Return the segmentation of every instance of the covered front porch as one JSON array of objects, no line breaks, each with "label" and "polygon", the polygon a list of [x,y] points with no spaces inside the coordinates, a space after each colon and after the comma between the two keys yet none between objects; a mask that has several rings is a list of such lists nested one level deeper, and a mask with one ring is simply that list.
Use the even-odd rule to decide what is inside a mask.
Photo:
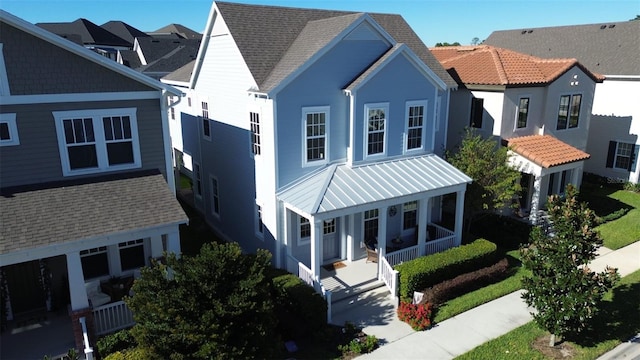
[{"label": "covered front porch", "polygon": [[[418,156],[360,166],[333,165],[279,194],[284,222],[283,236],[286,247],[287,269],[299,276],[323,293],[330,292],[333,299],[344,297],[338,293],[348,294],[374,279],[383,283],[396,295],[397,274],[392,266],[404,261],[459,245],[461,241],[465,189],[470,178],[435,155]],[[455,194],[454,229],[448,229],[435,224],[442,219],[443,195]],[[323,266],[337,262],[345,264],[344,270],[336,267],[334,276],[323,276]]]}]

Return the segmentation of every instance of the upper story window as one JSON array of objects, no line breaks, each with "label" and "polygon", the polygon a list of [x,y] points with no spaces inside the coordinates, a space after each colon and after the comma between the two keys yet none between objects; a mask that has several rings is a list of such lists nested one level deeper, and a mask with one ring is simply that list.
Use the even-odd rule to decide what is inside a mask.
[{"label": "upper story window", "polygon": [[124,108],[122,109],[87,110],[64,111],[53,113],[55,120],[63,172],[64,176],[137,168],[141,166],[140,152],[137,129],[136,108]]},{"label": "upper story window", "polygon": [[172,120],[175,120],[175,109],[176,108],[172,107],[170,109],[170,116]]},{"label": "upper story window", "polygon": [[220,214],[220,207],[219,186],[218,179],[214,177],[211,177],[212,208],[212,211],[213,215],[219,216]]},{"label": "upper story window", "polygon": [[258,204],[256,204],[256,214],[255,212],[256,220],[256,228],[255,230],[257,235],[261,238],[263,238],[264,230],[264,226],[262,214],[262,206]]},{"label": "upper story window", "polygon": [[479,98],[472,98],[470,116],[470,127],[478,128],[482,128],[484,107],[483,104],[485,99]]},{"label": "upper story window", "polygon": [[520,98],[519,101],[517,116],[516,128],[525,128],[527,125],[528,115],[528,111],[529,103],[530,99],[527,97],[523,98]]},{"label": "upper story window", "polygon": [[557,121],[557,130],[561,130],[569,128],[574,128],[578,127],[579,123],[579,119],[581,102],[581,94],[575,94],[573,95],[562,95],[560,99]]},{"label": "upper story window", "polygon": [[373,104],[365,105],[366,127],[366,155],[369,156],[380,154],[384,154],[385,152],[386,125],[388,112],[388,104]]},{"label": "upper story window", "polygon": [[194,161],[193,166],[193,172],[195,180],[194,187],[194,192],[197,197],[200,198],[202,197],[202,178],[200,165]]},{"label": "upper story window", "polygon": [[0,114],[0,146],[10,146],[19,145],[19,138],[17,128],[16,118],[16,114]]},{"label": "upper story window", "polygon": [[201,103],[202,109],[202,123],[203,137],[207,140],[211,140],[211,126],[209,117],[208,104],[207,102],[203,102]]},{"label": "upper story window", "polygon": [[423,149],[424,130],[426,109],[426,101],[413,101],[411,102],[407,102],[406,111],[406,151]]},{"label": "upper story window", "polygon": [[304,165],[316,165],[326,163],[327,159],[327,140],[328,129],[329,107],[314,107],[310,108],[303,108],[304,134]]},{"label": "upper story window", "polygon": [[250,123],[251,137],[252,151],[254,155],[261,155],[261,142],[260,127],[259,114],[255,112],[250,112]]}]

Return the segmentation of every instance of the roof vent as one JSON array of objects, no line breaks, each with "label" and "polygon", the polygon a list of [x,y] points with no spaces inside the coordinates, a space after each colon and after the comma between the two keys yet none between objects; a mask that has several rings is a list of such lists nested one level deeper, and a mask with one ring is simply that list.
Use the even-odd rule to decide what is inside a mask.
[{"label": "roof vent", "polygon": [[613,28],[617,25],[614,24],[612,24],[607,27],[609,28]]},{"label": "roof vent", "polygon": [[526,30],[522,30],[521,33],[522,34],[526,34],[527,31]]},{"label": "roof vent", "polygon": [[601,24],[600,29],[604,29],[608,26],[605,25],[602,25]]},{"label": "roof vent", "polygon": [[533,32],[533,30],[528,30],[527,33],[529,33],[529,34]]}]

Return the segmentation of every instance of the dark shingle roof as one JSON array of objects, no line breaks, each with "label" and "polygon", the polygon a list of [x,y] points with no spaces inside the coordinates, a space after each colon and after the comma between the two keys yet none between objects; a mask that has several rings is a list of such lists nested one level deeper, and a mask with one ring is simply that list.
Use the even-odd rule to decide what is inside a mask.
[{"label": "dark shingle roof", "polygon": [[[310,22],[325,19],[357,14],[357,12],[310,9],[242,4],[222,2],[215,2],[218,8],[254,78],[262,91],[265,85],[273,86],[273,79],[282,77],[282,73],[274,74],[275,78],[269,79],[271,73],[282,59],[295,58],[299,64],[299,54],[286,54],[291,50],[299,50],[302,46],[291,47],[300,35],[306,35],[302,33]],[[450,87],[457,87],[456,83],[433,56],[417,35],[400,15],[367,13],[398,42],[407,44],[412,51]],[[320,39],[325,40],[324,35],[331,33],[331,29],[323,28],[324,34]],[[258,21],[254,19],[269,19],[269,21]],[[335,21],[348,20],[350,18],[342,18]],[[324,24],[330,25],[330,20]]]},{"label": "dark shingle roof", "polygon": [[495,31],[486,39],[485,44],[497,46],[544,58],[575,58],[592,71],[606,75],[640,75],[640,62],[638,58],[640,51],[640,21],[579,25]]},{"label": "dark shingle roof", "polygon": [[178,34],[186,39],[194,39],[199,40],[202,38],[202,34],[195,31],[182,25],[178,24],[170,24],[157,30],[149,33],[153,36],[155,34]]},{"label": "dark shingle roof", "polygon": [[120,21],[110,21],[100,26],[104,29],[116,35],[132,44],[133,44],[135,37],[148,37],[149,35],[130,25],[124,22]]},{"label": "dark shingle roof", "polygon": [[161,57],[145,65],[138,68],[139,71],[146,72],[161,72],[168,73],[180,68],[186,64],[196,59],[199,47],[199,41],[195,40],[189,40],[187,44],[180,45]]},{"label": "dark shingle roof", "polygon": [[58,35],[77,34],[81,37],[83,44],[88,45],[101,45],[114,46],[131,47],[133,44],[86,19],[81,18],[72,22],[64,23],[38,23],[36,25]]},{"label": "dark shingle roof", "polygon": [[199,47],[200,40],[194,39],[175,39],[165,38],[145,37],[136,39],[147,63],[147,65],[163,57],[181,47],[187,47],[190,49],[195,49],[196,55]]},{"label": "dark shingle roof", "polygon": [[133,69],[137,69],[138,68],[142,65],[140,61],[139,56],[136,51],[130,50],[120,50],[119,52],[121,57],[123,61],[123,65],[127,66]]},{"label": "dark shingle roof", "polygon": [[159,171],[155,170],[96,177],[24,187],[0,189],[0,254],[71,242],[93,237],[144,229],[169,224],[185,223],[189,220]]},{"label": "dark shingle roof", "polygon": [[192,73],[195,65],[195,60],[194,60],[167,75],[162,78],[163,80],[179,82],[189,83],[191,78]]}]

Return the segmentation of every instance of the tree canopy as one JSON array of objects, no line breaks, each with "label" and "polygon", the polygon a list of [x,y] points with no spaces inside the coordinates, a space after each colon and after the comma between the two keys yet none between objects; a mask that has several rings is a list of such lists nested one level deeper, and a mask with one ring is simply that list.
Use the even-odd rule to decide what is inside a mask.
[{"label": "tree canopy", "polygon": [[491,138],[484,138],[472,129],[467,127],[461,143],[453,153],[448,153],[446,157],[450,163],[473,179],[472,183],[468,185],[465,195],[465,223],[469,226],[474,217],[480,213],[498,210],[510,205],[521,190],[519,181],[520,173],[508,164],[509,157],[508,148],[499,146],[497,142]]},{"label": "tree canopy", "polygon": [[445,42],[439,42],[435,44],[435,47],[439,47],[454,46],[458,46],[462,45],[458,42],[451,43]]},{"label": "tree canopy", "polygon": [[277,322],[274,316],[270,282],[265,273],[270,266],[271,254],[264,250],[259,250],[255,255],[244,255],[238,244],[205,244],[198,256],[177,258],[174,254],[167,255],[166,264],[157,263],[141,270],[141,276],[133,285],[134,296],[125,300],[133,312],[136,323],[131,332],[139,346],[162,358],[169,359],[268,358],[280,343],[274,336]]},{"label": "tree canopy", "polygon": [[538,227],[532,231],[529,245],[521,249],[523,266],[531,271],[531,275],[523,278],[523,286],[526,292],[522,295],[527,304],[538,311],[532,315],[539,326],[551,333],[550,346],[554,346],[556,334],[565,337],[575,336],[585,329],[598,310],[598,306],[603,296],[614,284],[618,277],[617,271],[608,267],[602,273],[595,273],[587,266],[596,256],[596,251],[602,243],[599,233],[593,229],[596,224],[596,214],[584,204],[577,201],[577,192],[574,186],[569,184],[566,189],[566,200],[557,195],[551,196],[547,205],[551,223],[550,233],[545,233]]}]

